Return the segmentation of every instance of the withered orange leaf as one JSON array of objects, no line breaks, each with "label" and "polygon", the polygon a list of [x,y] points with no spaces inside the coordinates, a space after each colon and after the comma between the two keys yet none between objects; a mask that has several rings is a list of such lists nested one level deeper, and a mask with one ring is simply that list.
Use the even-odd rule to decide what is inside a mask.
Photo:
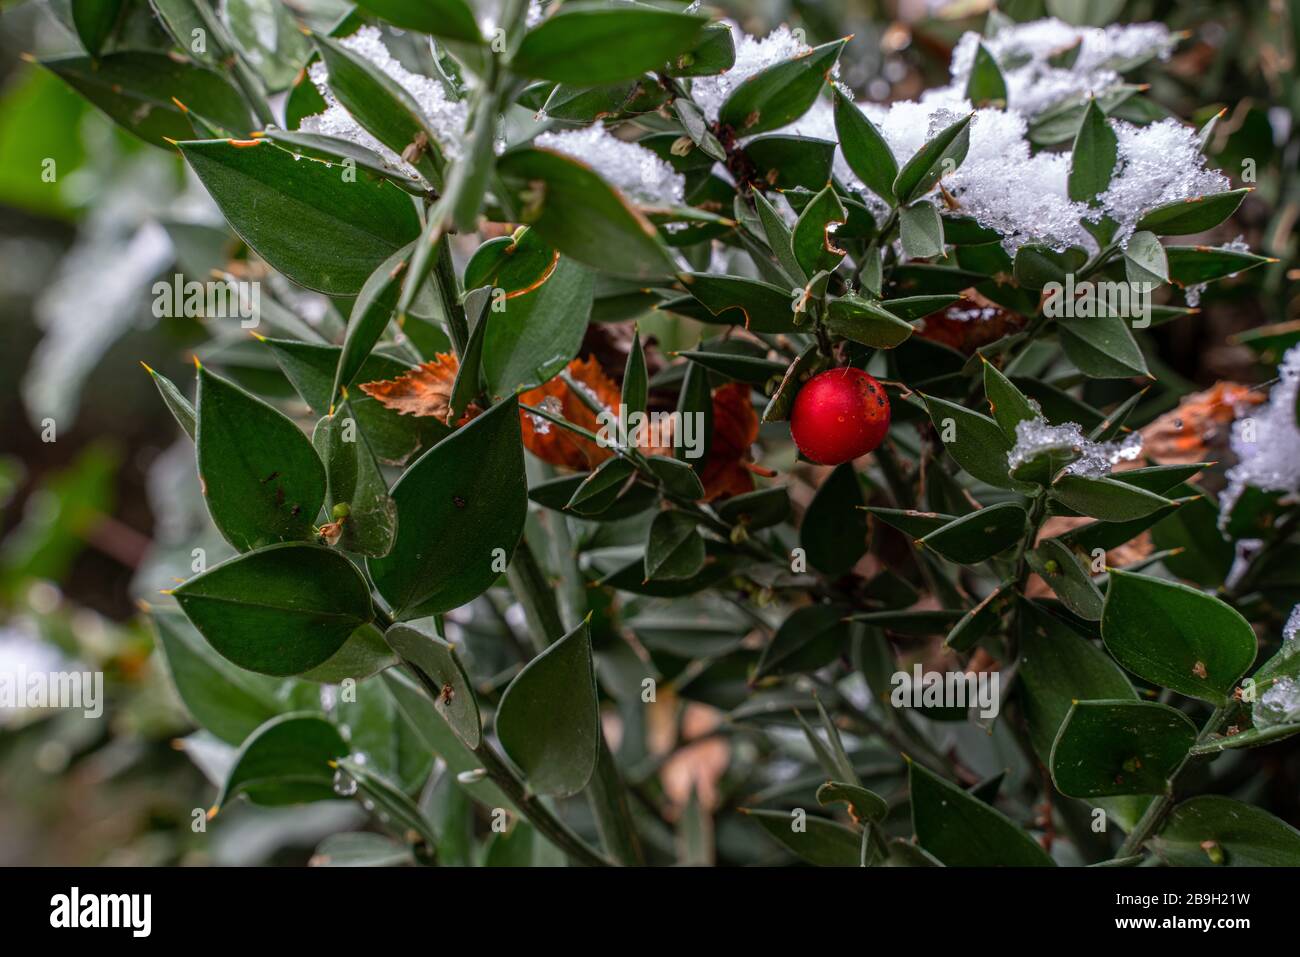
[{"label": "withered orange leaf", "polygon": [[359,386],[363,392],[379,401],[382,405],[401,414],[422,417],[433,417],[447,423],[450,411],[450,398],[458,367],[458,359],[453,355],[439,352],[434,359],[393,379],[363,383]]},{"label": "withered orange leaf", "polygon": [[[524,446],[537,457],[553,465],[582,470],[590,469],[614,455],[612,451],[540,417],[521,411],[521,421]],[[520,404],[544,408],[592,432],[599,432],[600,426],[596,415],[560,376],[556,376],[541,386],[520,395]],[[576,359],[569,363],[567,370],[571,378],[584,386],[601,406],[616,411],[621,401],[620,391],[592,356],[584,360]]]},{"label": "withered orange leaf", "polygon": [[705,491],[704,501],[713,501],[754,490],[753,474],[747,465],[751,460],[751,447],[758,437],[759,420],[750,398],[750,387],[744,383],[732,382],[718,388],[713,394],[713,428],[708,456],[700,475]]},{"label": "withered orange leaf", "polygon": [[1230,430],[1240,408],[1263,403],[1264,397],[1261,393],[1241,384],[1222,381],[1206,390],[1184,397],[1176,408],[1162,415],[1141,430],[1144,455],[1161,464],[1189,464],[1220,458],[1227,449]]},{"label": "withered orange leaf", "polygon": [[916,322],[916,336],[946,345],[966,355],[971,355],[978,349],[1020,329],[1026,321],[1023,317],[998,305],[972,289],[964,290],[962,298]]}]

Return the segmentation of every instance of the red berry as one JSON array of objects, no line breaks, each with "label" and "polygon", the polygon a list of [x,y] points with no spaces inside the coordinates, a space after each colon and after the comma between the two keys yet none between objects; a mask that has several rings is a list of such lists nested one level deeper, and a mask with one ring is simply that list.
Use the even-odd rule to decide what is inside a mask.
[{"label": "red berry", "polygon": [[890,404],[884,388],[869,374],[856,368],[844,367],[822,372],[807,382],[797,394],[791,416],[791,432],[795,443],[806,458],[823,465],[836,465],[867,454],[879,445],[887,432],[890,420]]}]

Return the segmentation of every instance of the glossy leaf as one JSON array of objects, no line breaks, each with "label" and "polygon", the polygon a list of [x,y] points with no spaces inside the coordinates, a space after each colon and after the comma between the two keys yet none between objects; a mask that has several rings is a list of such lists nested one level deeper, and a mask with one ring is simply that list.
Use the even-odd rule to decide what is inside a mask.
[{"label": "glossy leaf", "polygon": [[187,617],[220,654],[243,669],[271,675],[293,675],[305,673],[329,660],[348,640],[352,632],[372,619],[370,596],[364,579],[348,559],[331,549],[309,544],[288,543],[275,545],[235,557],[185,581],[172,592]]},{"label": "glossy leaf", "polygon": [[399,27],[449,39],[466,41],[472,43],[482,43],[482,37],[471,6],[464,0],[357,0],[360,6]]},{"label": "glossy leaf", "polygon": [[348,753],[348,747],[337,728],[322,716],[309,713],[295,712],[276,717],[262,725],[241,747],[216,803],[220,808],[239,795],[244,793],[253,803],[270,806],[291,805],[339,798],[333,789],[334,771],[330,764]]},{"label": "glossy leaf", "polygon": [[1195,725],[1186,715],[1174,708],[1154,702],[1119,700],[1076,701],[1067,715],[1056,738],[1050,760],[1052,778],[1060,793],[1079,798],[1167,793],[1172,777],[1183,764],[1198,732]]},{"label": "glossy leaf", "polygon": [[922,395],[931,419],[941,438],[951,435],[951,440],[944,443],[947,450],[962,468],[976,478],[988,484],[1004,488],[1012,486],[1008,474],[1007,455],[1011,450],[1012,445],[996,421],[964,407],[934,396]]},{"label": "glossy leaf", "polygon": [[834,92],[834,113],[835,125],[845,160],[854,173],[869,189],[886,202],[892,202],[894,197],[893,186],[898,174],[897,162],[883,136],[875,126],[847,96],[837,88]]},{"label": "glossy leaf", "polygon": [[1019,504],[1007,502],[981,508],[957,519],[927,534],[919,540],[919,544],[936,552],[947,560],[963,564],[975,564],[986,560],[1017,543],[1025,536],[1028,516]]},{"label": "glossy leaf", "polygon": [[511,396],[434,446],[408,468],[390,492],[398,510],[398,535],[387,557],[369,559],[367,565],[375,586],[399,620],[448,611],[476,598],[496,580],[520,539],[528,506],[517,401]]},{"label": "glossy leaf", "polygon": [[416,675],[429,693],[434,708],[469,749],[478,748],[482,738],[481,720],[472,684],[454,646],[435,635],[429,635],[409,625],[398,623],[385,632],[384,639]]},{"label": "glossy leaf", "polygon": [[719,110],[719,123],[730,128],[738,136],[749,136],[786,126],[804,114],[815,102],[845,44],[845,38],[818,46],[804,54],[758,71],[736,87]]},{"label": "glossy leaf", "polygon": [[1054,862],[1033,838],[999,811],[912,761],[909,772],[913,826],[920,846],[947,866],[1052,866]]},{"label": "glossy leaf", "polygon": [[1256,639],[1250,625],[1235,609],[1220,600],[1188,586],[1155,578],[1114,570],[1110,574],[1100,629],[1107,648],[1121,665],[1145,680],[1218,705],[1225,703],[1234,686],[1252,664],[1256,654]]},{"label": "glossy leaf", "polygon": [[532,660],[515,678],[503,694],[497,714],[497,732],[504,750],[524,774],[529,788],[533,793],[558,796],[574,795],[586,787],[596,768],[601,732],[588,624],[584,622]]},{"label": "glossy leaf", "polygon": [[744,809],[743,813],[762,827],[764,831],[792,853],[808,863],[818,866],[833,867],[855,867],[860,865],[860,838],[856,832],[836,822],[808,814],[803,821],[803,830],[795,830],[795,819],[790,812],[769,810]]},{"label": "glossy leaf", "polygon": [[893,192],[900,204],[908,204],[930,192],[943,176],[954,171],[964,160],[969,147],[969,130],[971,117],[967,116],[948,126],[922,146],[912,158],[900,170],[893,185]]},{"label": "glossy leaf", "polygon": [[318,421],[312,442],[326,469],[327,485],[326,504],[338,534],[336,544],[347,551],[369,556],[380,557],[389,553],[396,536],[397,510],[372,451],[360,432],[350,406],[346,403],[332,414]]},{"label": "glossy leaf", "polygon": [[173,101],[173,97],[198,114],[242,135],[250,130],[251,120],[247,110],[234,88],[215,72],[173,59],[161,53],[130,51],[105,55],[97,60],[80,56],[51,58],[40,63],[120,125],[146,142],[167,148],[169,140],[182,140],[194,135],[184,113]]},{"label": "glossy leaf", "polygon": [[1175,807],[1150,845],[1160,859],[1173,866],[1293,867],[1300,863],[1300,832],[1262,809],[1218,795],[1202,795],[1183,802]]},{"label": "glossy leaf", "polygon": [[806,554],[809,565],[829,575],[839,575],[850,570],[866,550],[868,530],[865,515],[861,508],[863,501],[862,487],[851,463],[843,463],[825,478],[804,515],[799,540]]},{"label": "glossy leaf", "polygon": [[201,367],[198,376],[196,447],[198,471],[209,513],[224,538],[241,551],[275,542],[309,538],[325,497],[326,477],[320,460],[304,433],[279,411],[225,379]]},{"label": "glossy leaf", "polygon": [[528,32],[510,62],[511,69],[521,75],[587,86],[606,84],[633,78],[657,68],[690,49],[699,37],[706,18],[638,4],[629,4],[613,7],[578,2],[567,4]]},{"label": "glossy leaf", "polygon": [[705,548],[704,541],[696,529],[696,520],[684,512],[673,510],[659,512],[651,525],[646,545],[645,560],[646,580],[658,579],[662,580],[687,579],[698,573],[703,566],[705,559]]},{"label": "glossy leaf", "polygon": [[1205,232],[1217,226],[1233,214],[1251,189],[1245,188],[1168,203],[1148,210],[1137,223],[1136,228],[1160,235],[1185,235]]},{"label": "glossy leaf", "polygon": [[541,149],[522,148],[508,152],[498,160],[498,170],[504,182],[520,195],[519,219],[532,225],[544,240],[575,259],[605,272],[634,279],[645,279],[673,274],[676,269],[654,226],[631,204],[587,166],[567,156]]},{"label": "glossy leaf", "polygon": [[302,285],[332,295],[355,295],[383,262],[419,235],[419,221],[411,197],[386,180],[372,180],[362,175],[347,183],[339,170],[312,159],[295,160],[292,154],[262,139],[254,146],[237,146],[223,140],[183,142],[177,145],[236,232],[271,265]]}]

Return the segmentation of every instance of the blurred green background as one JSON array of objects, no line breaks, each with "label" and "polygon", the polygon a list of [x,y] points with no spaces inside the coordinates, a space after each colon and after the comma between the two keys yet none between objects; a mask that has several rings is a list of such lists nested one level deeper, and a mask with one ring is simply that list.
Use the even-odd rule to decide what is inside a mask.
[{"label": "blurred green background", "polygon": [[[85,720],[78,711],[0,711],[0,864],[303,863],[322,835],[354,825],[358,810],[333,802],[280,811],[236,805],[197,834],[191,824],[215,793],[200,770],[203,754],[185,754],[179,742],[192,728],[168,684],[147,628],[136,619],[137,606],[173,583],[167,569],[189,565],[188,548],[209,533],[194,475],[192,446],[179,433],[139,361],[180,380],[191,354],[220,351],[225,366],[267,395],[288,388],[244,335],[215,335],[196,319],[155,319],[150,308],[152,283],[177,271],[203,279],[231,253],[219,214],[177,157],[132,139],[26,56],[81,52],[65,0],[0,1],[0,669],[79,667],[105,672],[108,702],[101,720]],[[1300,271],[1294,233],[1300,210],[1300,87],[1295,60],[1300,2],[1128,0],[1122,20],[1158,19],[1188,34],[1170,63],[1148,71],[1153,100],[1199,124],[1226,109],[1210,145],[1211,158],[1237,180],[1253,168],[1258,189],[1221,231],[1226,241],[1241,233],[1255,251],[1279,257],[1279,264],[1213,287],[1197,317],[1156,330],[1152,366],[1163,386],[1146,411],[1148,418],[1217,380],[1264,381],[1282,349],[1300,339]],[[852,33],[841,76],[861,97],[883,100],[911,97],[946,78],[949,50],[962,31],[983,27],[988,0],[821,0],[718,3],[753,34],[783,22],[804,27],[813,43]],[[1300,824],[1297,749],[1279,749],[1254,801]],[[122,47],[165,50],[169,45],[145,0],[131,0],[115,41]],[[333,308],[320,297],[285,288],[271,293],[309,323]],[[289,3],[308,22],[330,22],[350,8],[343,0],[301,0]],[[1044,0],[1010,0],[1001,10],[1021,21],[1044,15]],[[210,542],[209,562],[224,554]]]}]

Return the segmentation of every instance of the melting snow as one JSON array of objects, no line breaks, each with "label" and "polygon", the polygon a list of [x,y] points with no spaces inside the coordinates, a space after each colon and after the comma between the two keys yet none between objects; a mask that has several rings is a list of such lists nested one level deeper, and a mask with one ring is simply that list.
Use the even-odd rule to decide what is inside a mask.
[{"label": "melting snow", "polygon": [[649,205],[681,205],[684,201],[685,180],[681,174],[675,172],[669,164],[644,147],[618,139],[598,123],[584,129],[559,132],[547,132],[537,136],[534,142],[536,146],[565,154],[583,162],[609,183],[631,198]]},{"label": "melting snow", "polygon": [[1016,428],[1017,441],[1007,456],[1008,468],[1015,469],[1042,450],[1070,445],[1080,456],[1065,469],[1065,473],[1091,477],[1103,477],[1109,474],[1113,466],[1123,461],[1135,461],[1143,451],[1141,434],[1133,431],[1120,441],[1096,442],[1087,437],[1079,424],[1071,422],[1053,425],[1041,418],[1019,422]]}]

